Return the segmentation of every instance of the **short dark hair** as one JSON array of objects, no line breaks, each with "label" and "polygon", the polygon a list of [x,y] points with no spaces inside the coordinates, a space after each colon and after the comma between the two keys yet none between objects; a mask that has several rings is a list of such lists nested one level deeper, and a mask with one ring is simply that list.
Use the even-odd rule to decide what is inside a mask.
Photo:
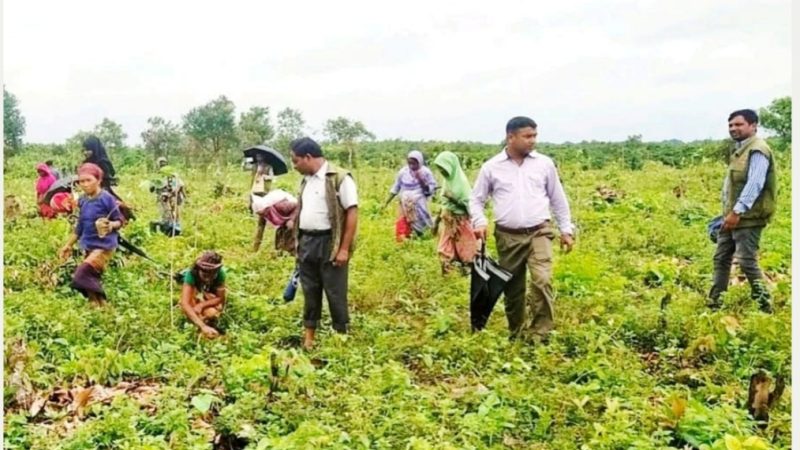
[{"label": "short dark hair", "polygon": [[301,157],[308,155],[316,158],[324,156],[322,150],[318,143],[309,137],[302,137],[292,141],[290,144],[291,151],[296,155]]},{"label": "short dark hair", "polygon": [[532,119],[528,117],[522,116],[517,116],[509,120],[506,126],[506,133],[510,133],[518,131],[520,129],[528,127],[535,129],[537,128],[536,122]]},{"label": "short dark hair", "polygon": [[748,124],[752,125],[753,123],[758,124],[759,122],[758,114],[754,110],[750,109],[743,109],[732,112],[729,116],[728,119],[729,122],[738,116],[742,116]]}]

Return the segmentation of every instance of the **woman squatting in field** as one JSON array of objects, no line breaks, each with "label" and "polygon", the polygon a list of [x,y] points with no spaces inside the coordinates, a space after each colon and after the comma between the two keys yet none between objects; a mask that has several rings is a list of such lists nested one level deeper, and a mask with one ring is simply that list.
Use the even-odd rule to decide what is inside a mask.
[{"label": "woman squatting in field", "polygon": [[296,248],[296,241],[293,230],[298,210],[298,201],[294,196],[281,189],[276,189],[263,196],[251,195],[252,210],[258,217],[258,228],[254,242],[253,250],[257,252],[263,239],[263,235],[267,222],[276,228],[275,249],[294,255]]},{"label": "woman squatting in field", "polygon": [[214,338],[219,336],[219,331],[207,324],[218,318],[224,309],[226,297],[226,272],[222,264],[222,256],[214,251],[206,251],[197,259],[192,267],[184,270],[175,277],[184,284],[181,293],[180,305],[187,317],[201,332],[206,338]]}]

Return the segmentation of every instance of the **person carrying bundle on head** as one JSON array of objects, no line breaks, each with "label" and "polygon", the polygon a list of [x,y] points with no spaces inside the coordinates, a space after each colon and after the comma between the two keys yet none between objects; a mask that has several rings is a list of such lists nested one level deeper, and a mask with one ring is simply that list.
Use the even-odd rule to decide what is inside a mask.
[{"label": "person carrying bundle on head", "polygon": [[296,243],[293,230],[298,210],[298,201],[294,196],[281,189],[275,189],[263,196],[251,194],[252,210],[258,217],[258,227],[254,242],[253,250],[258,251],[263,238],[263,234],[267,223],[276,227],[275,248],[294,255]]}]

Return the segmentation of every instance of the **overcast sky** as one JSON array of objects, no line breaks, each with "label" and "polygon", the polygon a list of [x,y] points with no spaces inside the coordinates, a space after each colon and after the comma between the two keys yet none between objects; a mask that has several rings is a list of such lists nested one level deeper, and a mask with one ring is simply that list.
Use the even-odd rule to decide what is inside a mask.
[{"label": "overcast sky", "polygon": [[645,140],[725,138],[727,113],[737,108],[766,106],[773,98],[791,94],[791,0],[751,1],[516,1],[290,2],[222,1],[211,4],[171,1],[72,1],[3,0],[3,83],[18,98],[27,123],[26,142],[61,142],[79,130],[89,130],[105,116],[122,124],[130,144],[138,144],[148,117],[159,115],[177,123],[188,110],[224,94],[236,103],[238,113],[256,105],[270,107],[272,114],[287,106],[302,110],[311,132],[318,135],[325,120],[339,115],[362,121],[380,139],[501,141],[508,118],[526,114],[538,122],[541,141],[623,140],[630,134],[642,134]]}]

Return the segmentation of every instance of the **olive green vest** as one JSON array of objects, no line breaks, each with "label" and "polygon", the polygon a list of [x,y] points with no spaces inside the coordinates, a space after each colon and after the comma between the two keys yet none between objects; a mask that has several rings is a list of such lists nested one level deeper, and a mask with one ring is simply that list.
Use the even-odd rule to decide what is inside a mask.
[{"label": "olive green vest", "polygon": [[734,150],[731,154],[728,168],[727,187],[727,196],[725,204],[725,212],[726,216],[732,210],[747,182],[748,171],[751,152],[756,151],[763,153],[769,159],[769,166],[766,176],[765,183],[760,194],[750,209],[741,215],[737,228],[743,228],[765,226],[770,220],[776,208],[777,191],[775,165],[770,147],[762,138],[754,137],[751,141],[738,150]]},{"label": "olive green vest", "polygon": [[[344,231],[346,213],[339,200],[339,189],[343,181],[346,176],[352,176],[349,171],[336,167],[328,160],[328,166],[325,176],[325,196],[328,213],[328,217],[331,224],[331,251],[329,260],[333,261],[340,246]],[[302,208],[302,198],[304,190],[306,186],[306,178],[304,177],[301,183],[298,199],[298,220],[295,221],[295,236],[299,238],[299,219]],[[354,236],[349,249],[351,256],[355,249],[355,236]]]}]

